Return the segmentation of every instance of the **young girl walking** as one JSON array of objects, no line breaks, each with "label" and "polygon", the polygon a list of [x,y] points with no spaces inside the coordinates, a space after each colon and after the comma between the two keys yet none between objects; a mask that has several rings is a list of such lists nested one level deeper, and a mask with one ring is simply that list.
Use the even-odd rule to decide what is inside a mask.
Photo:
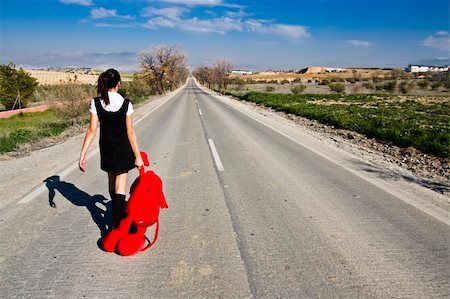
[{"label": "young girl walking", "polygon": [[126,197],[126,186],[128,171],[136,167],[141,167],[143,163],[139,150],[132,122],[133,107],[130,101],[122,97],[118,92],[120,86],[121,80],[119,72],[114,69],[109,69],[100,75],[97,82],[98,96],[91,101],[90,110],[90,124],[85,136],[80,155],[79,164],[80,171],[86,171],[86,153],[96,133],[99,122],[100,124],[100,138],[99,142],[101,163],[101,169],[107,172],[109,191],[112,201],[112,222],[109,226],[109,230],[119,226]]}]

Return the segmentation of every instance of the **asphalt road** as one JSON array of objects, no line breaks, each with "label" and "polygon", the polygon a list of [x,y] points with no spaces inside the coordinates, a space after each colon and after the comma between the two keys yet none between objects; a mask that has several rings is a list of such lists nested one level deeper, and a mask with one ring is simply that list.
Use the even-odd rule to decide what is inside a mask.
[{"label": "asphalt road", "polygon": [[[97,243],[105,227],[104,212],[109,207],[106,175],[99,168],[98,153],[89,159],[87,172],[72,171],[63,177],[50,177],[47,181],[48,189],[29,200],[0,209],[0,297],[53,297],[76,298],[84,297],[133,298],[346,298],[444,298],[450,295],[449,268],[449,226],[342,166],[279,130],[270,128],[196,86],[192,79],[185,88],[136,125],[140,147],[148,153],[154,170],[162,177],[169,209],[161,212],[160,240],[150,250],[131,257],[123,257],[102,251]],[[132,170],[129,182],[138,174]]]}]

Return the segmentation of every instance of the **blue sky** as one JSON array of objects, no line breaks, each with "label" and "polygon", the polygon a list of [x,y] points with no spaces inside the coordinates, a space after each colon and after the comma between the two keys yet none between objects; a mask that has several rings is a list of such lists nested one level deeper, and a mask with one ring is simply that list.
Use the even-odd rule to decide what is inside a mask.
[{"label": "blue sky", "polygon": [[271,69],[297,69],[310,66],[351,67],[405,67],[408,63],[439,64],[448,64],[450,39],[449,30],[449,0],[300,0],[260,1],[240,0],[82,0],[0,0],[0,63],[7,63],[12,61],[27,68],[58,66],[85,66],[103,69],[113,67],[123,70],[138,70],[138,52],[151,50],[152,46],[164,44],[178,45],[188,58],[187,62],[190,67],[213,64],[216,59],[230,59],[237,68],[258,70]]}]

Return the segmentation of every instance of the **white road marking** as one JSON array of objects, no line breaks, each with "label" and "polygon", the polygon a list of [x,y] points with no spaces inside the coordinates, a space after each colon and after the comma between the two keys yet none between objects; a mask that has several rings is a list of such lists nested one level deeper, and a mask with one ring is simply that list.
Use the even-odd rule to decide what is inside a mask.
[{"label": "white road marking", "polygon": [[216,166],[219,171],[224,171],[224,168],[221,161],[217,151],[213,140],[212,139],[208,139],[209,145],[212,152],[213,156]]},{"label": "white road marking", "polygon": [[198,111],[199,111],[200,116],[202,116],[202,112],[200,108]]}]

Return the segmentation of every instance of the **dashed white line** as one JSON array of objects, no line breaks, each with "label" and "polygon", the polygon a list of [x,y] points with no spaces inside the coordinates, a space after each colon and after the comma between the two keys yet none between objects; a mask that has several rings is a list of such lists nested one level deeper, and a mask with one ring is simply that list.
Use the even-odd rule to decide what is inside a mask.
[{"label": "dashed white line", "polygon": [[224,168],[217,151],[213,140],[212,139],[208,139],[209,144],[216,166],[219,171],[224,171]]},{"label": "dashed white line", "polygon": [[202,116],[202,112],[200,108],[198,111],[199,111],[200,116]]}]

